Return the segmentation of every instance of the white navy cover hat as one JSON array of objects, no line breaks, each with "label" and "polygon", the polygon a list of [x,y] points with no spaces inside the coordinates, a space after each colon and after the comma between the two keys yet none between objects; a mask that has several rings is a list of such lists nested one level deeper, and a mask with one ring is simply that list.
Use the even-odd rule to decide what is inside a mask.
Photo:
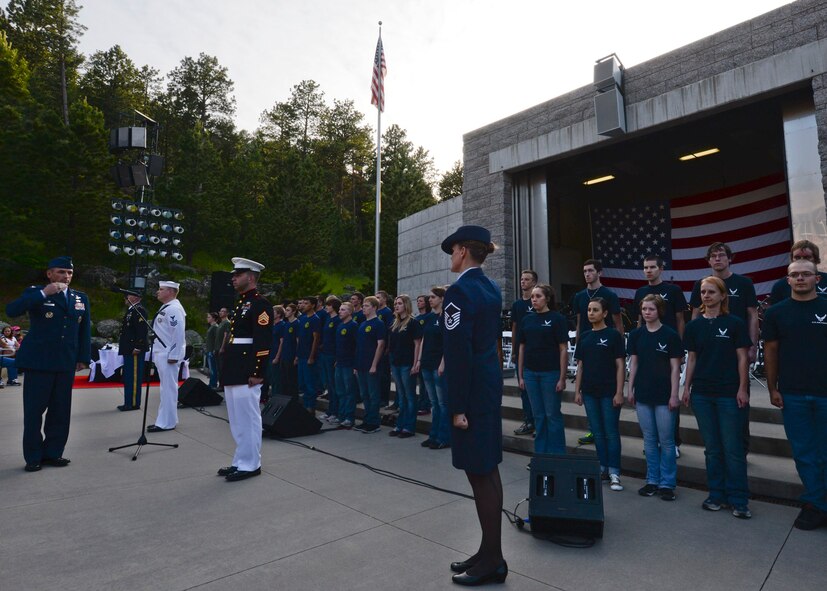
[{"label": "white navy cover hat", "polygon": [[180,288],[180,284],[172,281],[160,281],[159,283],[159,287],[163,287],[170,288],[178,290]]},{"label": "white navy cover hat", "polygon": [[265,269],[264,265],[249,259],[239,257],[235,257],[231,259],[234,267],[232,272],[240,272],[251,271],[259,273]]}]

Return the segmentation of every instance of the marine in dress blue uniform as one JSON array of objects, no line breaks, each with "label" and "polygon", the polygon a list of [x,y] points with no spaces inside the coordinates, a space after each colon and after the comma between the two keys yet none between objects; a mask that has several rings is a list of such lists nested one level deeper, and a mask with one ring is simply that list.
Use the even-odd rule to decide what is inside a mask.
[{"label": "marine in dress blue uniform", "polygon": [[463,226],[441,243],[442,250],[451,255],[451,271],[462,273],[446,292],[443,302],[443,334],[445,371],[449,412],[453,415],[452,444],[452,459],[454,467],[465,471],[473,492],[482,535],[479,551],[466,561],[451,564],[454,582],[461,585],[474,586],[490,582],[504,582],[508,572],[501,550],[502,504],[503,493],[498,467],[502,460],[502,432],[501,409],[503,386],[501,365],[498,353],[502,299],[499,287],[484,274],[480,266],[493,248],[488,230],[479,226]]},{"label": "marine in dress blue uniform", "polygon": [[218,470],[218,475],[223,476],[229,481],[243,480],[261,474],[262,423],[259,403],[261,396],[261,386],[264,380],[272,339],[273,309],[272,304],[258,293],[256,288],[259,274],[264,269],[264,265],[248,259],[237,257],[231,260],[234,266],[232,282],[239,295],[231,323],[230,335],[225,352],[224,382],[226,403],[231,432],[236,444],[232,465]]},{"label": "marine in dress blue uniform", "polygon": [[147,318],[147,312],[141,303],[141,296],[136,293],[126,295],[126,302],[129,307],[122,321],[122,328],[119,340],[119,355],[123,356],[124,361],[123,370],[124,404],[117,407],[121,411],[136,410],[140,408],[141,400],[141,390],[143,382],[145,367],[145,355],[148,350],[148,327],[142,318]]},{"label": "marine in dress blue uniform", "polygon": [[41,464],[65,467],[70,461],[62,457],[69,433],[72,388],[75,372],[89,364],[91,352],[90,337],[90,308],[87,295],[69,288],[73,272],[72,258],[63,256],[48,262],[47,276],[50,283],[42,287],[33,286],[25,290],[21,297],[6,305],[7,316],[14,317],[29,313],[30,329],[16,356],[17,366],[26,370],[23,390],[24,406],[24,426],[23,449],[27,472],[40,470]]}]

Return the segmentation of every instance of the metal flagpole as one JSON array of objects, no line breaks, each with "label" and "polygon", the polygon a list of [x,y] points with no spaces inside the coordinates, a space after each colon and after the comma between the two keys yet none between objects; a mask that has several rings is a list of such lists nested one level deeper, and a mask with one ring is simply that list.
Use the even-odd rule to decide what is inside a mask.
[{"label": "metal flagpole", "polygon": [[[380,250],[380,225],[381,203],[381,118],[384,96],[384,86],[382,81],[379,85],[379,94],[377,104],[377,146],[376,169],[376,192],[375,215],[375,272],[374,276],[375,292],[379,292],[379,272]],[[379,20],[379,43],[381,43],[381,28],[382,22]],[[382,57],[377,55],[375,59],[381,59]],[[376,64],[375,67],[380,67],[380,64]]]}]

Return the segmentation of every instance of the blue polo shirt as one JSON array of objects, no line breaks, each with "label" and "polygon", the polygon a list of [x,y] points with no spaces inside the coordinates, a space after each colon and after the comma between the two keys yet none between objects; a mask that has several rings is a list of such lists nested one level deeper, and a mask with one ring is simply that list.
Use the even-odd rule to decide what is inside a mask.
[{"label": "blue polo shirt", "polygon": [[524,315],[520,324],[518,335],[518,343],[524,345],[524,354],[523,365],[525,369],[540,372],[560,371],[560,344],[568,344],[568,333],[566,319],[556,311],[548,311],[543,313],[533,313]]},{"label": "blue polo shirt", "polygon": [[355,370],[364,371],[369,371],[372,366],[379,340],[386,340],[387,334],[387,329],[383,321],[379,317],[375,317],[360,324],[357,336],[357,349]]},{"label": "blue polo shirt", "polygon": [[294,319],[292,322],[285,321],[285,325],[282,329],[282,337],[283,339],[281,361],[284,362],[292,363],[296,356],[298,325],[298,321]]},{"label": "blue polo shirt", "polygon": [[336,336],[336,329],[339,325],[341,321],[338,315],[330,316],[329,316],[323,321],[321,335],[321,352],[327,355],[335,356],[336,348],[335,340]]},{"label": "blue polo shirt", "polygon": [[637,356],[637,368],[634,384],[634,393],[636,401],[653,406],[667,405],[671,394],[671,359],[684,357],[684,350],[682,342],[677,332],[667,325],[663,324],[657,331],[650,332],[645,325],[633,330],[629,335],[627,345],[627,354]]},{"label": "blue polo shirt", "polygon": [[827,299],[818,296],[815,300],[799,301],[788,298],[773,306],[766,311],[762,328],[762,335],[765,341],[778,341],[778,388],[781,394],[803,395],[827,397],[827,376],[821,366],[824,362],[827,351]]},{"label": "blue polo shirt", "polygon": [[613,397],[617,391],[616,359],[625,359],[624,343],[623,336],[614,328],[608,327],[598,331],[588,330],[580,335],[580,339],[575,350],[575,359],[583,362],[581,370],[581,393],[597,397]]},{"label": "blue polo shirt", "polygon": [[737,394],[739,383],[737,349],[748,348],[752,345],[745,322],[731,313],[709,319],[700,316],[688,323],[684,335],[684,346],[686,350],[696,353],[696,363],[691,387],[692,393],[708,396],[734,398]]},{"label": "blue polo shirt", "polygon": [[335,353],[337,366],[342,367],[352,368],[355,362],[357,346],[357,336],[359,325],[352,320],[346,323],[340,323],[337,327],[335,333]]},{"label": "blue polo shirt", "polygon": [[318,316],[314,313],[309,315],[302,314],[298,319],[297,346],[296,355],[300,360],[309,359],[312,350],[313,334],[320,332],[320,324]]},{"label": "blue polo shirt", "polygon": [[383,307],[385,308],[378,309],[376,313],[379,318],[383,321],[387,329],[391,329],[390,328],[394,321],[394,315],[392,310],[387,306]]},{"label": "blue polo shirt", "polygon": [[361,324],[365,319],[365,314],[363,311],[359,310],[359,311],[354,312],[352,316],[353,321],[357,323],[357,324]]},{"label": "blue polo shirt", "polygon": [[268,358],[271,362],[277,353],[280,341],[282,339],[287,323],[283,320],[281,320],[272,326],[272,344]]}]

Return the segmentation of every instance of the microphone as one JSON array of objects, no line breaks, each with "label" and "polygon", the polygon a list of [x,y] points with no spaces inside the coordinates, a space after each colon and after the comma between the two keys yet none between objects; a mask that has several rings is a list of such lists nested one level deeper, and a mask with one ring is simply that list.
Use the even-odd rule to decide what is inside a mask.
[{"label": "microphone", "polygon": [[109,289],[113,292],[118,293],[125,295],[130,295],[136,297],[142,297],[142,294],[138,292],[133,290],[123,289],[116,285],[112,285]]}]

